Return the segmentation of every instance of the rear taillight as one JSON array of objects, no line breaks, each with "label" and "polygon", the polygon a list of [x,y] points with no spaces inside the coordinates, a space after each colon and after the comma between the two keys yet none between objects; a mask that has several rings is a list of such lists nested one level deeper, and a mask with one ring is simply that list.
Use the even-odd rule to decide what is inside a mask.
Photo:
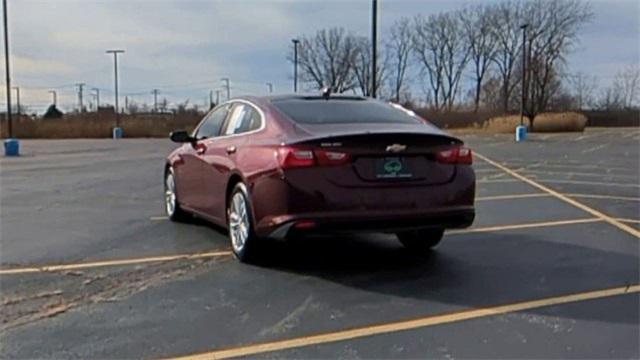
[{"label": "rear taillight", "polygon": [[350,162],[350,158],[349,154],[341,152],[329,151],[320,150],[316,150],[315,153],[319,165],[331,166],[336,165],[342,165]]},{"label": "rear taillight", "polygon": [[460,146],[458,147],[452,148],[445,150],[439,151],[436,155],[437,161],[441,163],[456,164],[472,164],[472,150],[464,146]]},{"label": "rear taillight", "polygon": [[281,168],[286,169],[291,168],[302,167],[306,167],[315,166],[315,161],[314,156],[312,150],[305,149],[301,149],[289,147],[280,147],[278,150],[278,160]]},{"label": "rear taillight", "polygon": [[280,167],[284,169],[300,167],[323,166],[329,166],[342,165],[347,163],[350,161],[350,157],[347,153],[321,150],[314,150],[285,146],[278,148],[278,158]]}]

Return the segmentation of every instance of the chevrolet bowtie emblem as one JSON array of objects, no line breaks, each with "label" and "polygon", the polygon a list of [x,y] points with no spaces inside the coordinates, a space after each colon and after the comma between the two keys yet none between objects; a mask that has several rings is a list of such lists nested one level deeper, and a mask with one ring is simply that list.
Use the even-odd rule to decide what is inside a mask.
[{"label": "chevrolet bowtie emblem", "polygon": [[406,145],[398,144],[387,145],[386,150],[387,152],[391,152],[396,153],[406,150],[407,146]]}]

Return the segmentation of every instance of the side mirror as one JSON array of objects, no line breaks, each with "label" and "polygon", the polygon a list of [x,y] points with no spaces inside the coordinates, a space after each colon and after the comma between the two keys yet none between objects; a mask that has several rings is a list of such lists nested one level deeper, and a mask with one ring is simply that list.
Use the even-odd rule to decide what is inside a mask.
[{"label": "side mirror", "polygon": [[190,136],[187,132],[188,131],[180,130],[176,130],[178,131],[171,132],[170,137],[171,141],[178,143],[192,143],[196,140]]}]

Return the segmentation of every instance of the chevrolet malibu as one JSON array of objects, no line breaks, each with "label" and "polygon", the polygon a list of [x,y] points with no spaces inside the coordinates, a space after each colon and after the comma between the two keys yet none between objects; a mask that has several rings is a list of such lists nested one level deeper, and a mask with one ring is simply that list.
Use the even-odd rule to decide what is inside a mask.
[{"label": "chevrolet malibu", "polygon": [[475,174],[472,168],[472,152],[460,140],[442,131],[403,107],[364,97],[317,96],[245,97],[231,100],[212,109],[191,134],[184,131],[174,131],[170,140],[183,144],[168,156],[164,173],[166,213],[171,220],[178,221],[194,215],[228,229],[232,251],[240,261],[249,261],[258,255],[261,242],[268,238],[283,238],[308,233],[375,232],[393,233],[406,248],[424,252],[440,243],[445,229],[469,227],[474,219]]}]

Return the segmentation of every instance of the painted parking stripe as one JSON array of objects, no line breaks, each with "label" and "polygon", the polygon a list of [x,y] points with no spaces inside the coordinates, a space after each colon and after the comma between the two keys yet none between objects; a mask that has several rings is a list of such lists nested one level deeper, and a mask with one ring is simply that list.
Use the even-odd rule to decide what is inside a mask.
[{"label": "painted parking stripe", "polygon": [[[512,194],[491,196],[477,197],[474,199],[477,201],[485,201],[504,200],[517,199],[528,198],[547,197],[551,197],[552,195],[548,193],[525,193],[521,194]],[[611,195],[583,194],[575,193],[567,193],[566,196],[580,198],[586,198],[599,199],[610,200],[631,201],[640,202],[640,197],[617,196]]]},{"label": "painted parking stripe", "polygon": [[618,296],[640,292],[640,284],[565,295],[515,303],[462,311],[402,321],[367,326],[332,332],[263,343],[254,344],[200,353],[174,358],[187,360],[212,359],[221,359],[245,356],[249,357],[254,355],[290,349],[337,342],[416,329],[457,322],[547,307]]},{"label": "painted parking stripe", "polygon": [[530,169],[526,168],[521,171],[522,173],[533,174],[556,175],[566,176],[585,177],[610,178],[614,178],[635,180],[638,179],[638,175],[626,175],[606,173],[587,173],[589,172],[555,171],[532,170]]},{"label": "painted parking stripe", "polygon": [[223,257],[232,255],[232,251],[218,251],[216,252],[210,252],[190,254],[185,254],[161,256],[112,260],[70,264],[47,265],[36,267],[30,267],[6,269],[0,269],[0,275],[10,275],[32,273],[53,272],[91,268],[130,265],[134,265],[148,263],[184,260],[190,260],[210,258]]},{"label": "painted parking stripe", "polygon": [[152,221],[159,221],[168,220],[168,217],[166,216],[153,216],[149,218]]},{"label": "painted parking stripe", "polygon": [[631,223],[640,224],[640,220],[638,219],[619,218],[618,218],[615,219],[622,222],[627,222]]},{"label": "painted parking stripe", "polygon": [[538,189],[546,192],[561,200],[570,204],[596,217],[601,219],[610,224],[640,239],[640,231],[633,228],[632,227],[621,222],[612,217],[605,214],[582,203],[535,181],[524,176],[476,152],[477,157],[509,174],[513,177],[522,181]]},{"label": "painted parking stripe", "polygon": [[618,196],[608,195],[586,194],[580,194],[570,193],[565,195],[572,197],[584,198],[603,199],[629,201],[640,201],[640,198],[636,197]]},{"label": "painted parking stripe", "polygon": [[577,219],[556,221],[540,222],[511,225],[505,225],[471,228],[456,230],[450,230],[446,231],[446,234],[451,235],[484,232],[491,232],[532,228],[548,227],[569,225],[591,223],[598,222],[602,222],[603,220],[599,218],[585,218],[581,219]]},{"label": "painted parking stripe", "polygon": [[488,201],[501,200],[520,199],[527,198],[546,197],[550,197],[551,195],[547,193],[526,193],[524,194],[520,194],[502,195],[492,196],[476,197],[475,200],[478,201]]},{"label": "painted parking stripe", "polygon": [[[551,179],[541,179],[536,177],[536,181],[547,183],[569,184],[582,185],[600,186],[613,187],[629,187],[640,188],[640,184],[630,183],[624,183],[602,182],[583,181],[573,180]],[[495,177],[490,179],[481,179],[476,182],[480,184],[493,183],[507,183],[518,182],[519,179],[500,179]],[[526,177],[528,179],[535,177],[533,174],[531,177]],[[526,176],[521,176],[524,178]]]},{"label": "painted parking stripe", "polygon": [[[11,275],[33,273],[51,272],[101,267],[134,265],[147,263],[197,259],[221,257],[233,255],[231,251],[219,251],[211,252],[160,256],[109,260],[83,263],[48,265],[14,268],[0,269],[0,275]],[[447,235],[458,235],[470,233],[485,232],[492,232],[532,228],[536,228],[598,222],[603,220],[596,218],[584,218],[579,219],[545,222],[541,222],[518,224],[481,227],[447,231]]]}]

